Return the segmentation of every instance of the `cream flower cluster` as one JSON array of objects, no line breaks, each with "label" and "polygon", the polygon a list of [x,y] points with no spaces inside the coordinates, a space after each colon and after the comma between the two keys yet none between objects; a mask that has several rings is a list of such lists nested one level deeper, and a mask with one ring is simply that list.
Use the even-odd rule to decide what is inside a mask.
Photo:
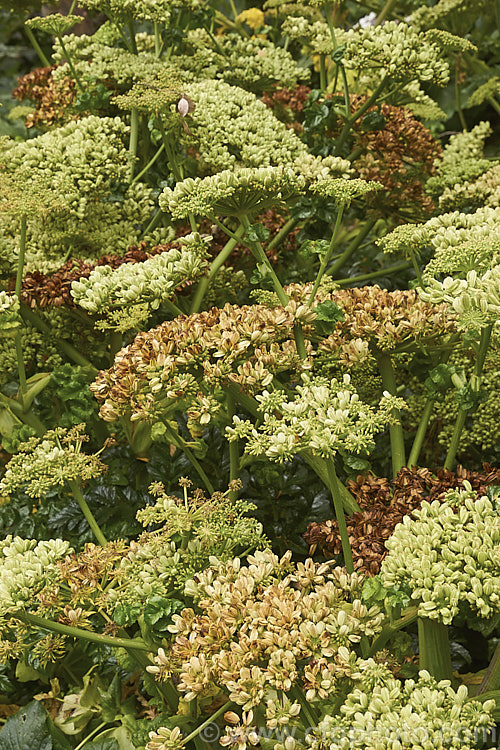
[{"label": "cream flower cluster", "polygon": [[388,588],[398,585],[410,590],[411,596],[418,604],[419,616],[434,619],[449,625],[459,613],[486,619],[500,612],[500,519],[498,498],[477,497],[468,486],[463,492],[450,491],[443,502],[424,502],[420,510],[415,510],[412,517],[406,516],[386,544],[390,554],[383,561],[380,574],[383,585]]},{"label": "cream flower cluster", "polygon": [[456,692],[447,680],[437,681],[425,670],[420,671],[418,680],[409,679],[404,682],[393,678],[387,668],[385,684],[376,684],[371,691],[363,687],[356,687],[347,697],[340,709],[340,714],[325,717],[320,723],[317,731],[310,735],[307,743],[311,750],[348,750],[352,748],[373,748],[377,750],[427,749],[438,750],[447,750],[451,747],[463,750],[471,750],[477,746],[478,731],[484,728],[485,734],[495,725],[492,713],[495,705],[494,701],[469,701],[467,688],[462,684]]},{"label": "cream flower cluster", "polygon": [[93,315],[102,316],[106,327],[130,328],[130,321],[126,319],[130,312],[130,308],[134,306],[133,318],[135,323],[146,320],[153,310],[157,309],[164,302],[171,299],[179,288],[186,284],[190,283],[203,273],[207,266],[206,253],[211,237],[202,237],[197,233],[192,233],[178,240],[180,247],[171,249],[152,257],[142,263],[124,264],[115,269],[109,266],[97,266],[87,279],[72,282],[71,294],[77,305]]},{"label": "cream flower cluster", "polygon": [[481,275],[473,270],[468,272],[465,279],[447,277],[441,282],[433,278],[429,279],[425,287],[418,290],[419,295],[423,301],[436,304],[446,301],[458,315],[457,326],[463,329],[477,329],[497,323],[500,319],[500,265],[496,265]]},{"label": "cream flower cluster", "polygon": [[394,411],[405,407],[404,401],[385,392],[376,409],[361,401],[350,381],[350,376],[345,374],[342,382],[302,374],[303,385],[297,387],[297,395],[291,401],[284,391],[265,392],[256,396],[265,419],[257,429],[251,421],[233,417],[233,427],[227,427],[227,438],[231,441],[241,438],[246,440],[245,452],[254,455],[265,455],[272,460],[282,462],[290,459],[302,450],[309,449],[316,455],[331,458],[339,452],[357,453],[369,451],[374,446],[374,435],[395,421]]},{"label": "cream flower cluster", "polygon": [[98,11],[106,13],[109,18],[113,19],[117,17],[121,19],[131,17],[140,21],[155,21],[167,23],[170,18],[172,10],[179,8],[184,8],[190,12],[203,8],[203,0],[143,0],[139,3],[134,0],[82,0],[81,6],[90,10]]},{"label": "cream flower cluster", "polygon": [[197,614],[191,609],[184,609],[180,615],[174,615],[169,630],[176,636],[168,651],[159,649],[154,666],[147,669],[162,682],[172,668],[180,674],[178,688],[187,701],[212,698],[222,691],[229,693],[230,699],[246,710],[276,698],[276,690],[288,693],[303,679],[308,702],[333,694],[340,679],[353,670],[357,658],[353,650],[365,634],[371,637],[379,632],[384,618],[378,607],[367,608],[359,598],[362,578],[355,574],[349,576],[340,568],[333,569],[329,563],[316,564],[311,560],[293,566],[289,551],[281,560],[268,549],[248,557],[246,565],[238,558],[224,562],[212,559],[212,566],[186,584],[186,594],[193,597],[201,614]]},{"label": "cream flower cluster", "polygon": [[9,535],[0,542],[0,616],[4,617],[17,609],[21,609],[31,604],[33,597],[45,587],[57,581],[60,577],[57,561],[63,559],[71,550],[68,542],[60,539],[46,541],[28,540]]}]

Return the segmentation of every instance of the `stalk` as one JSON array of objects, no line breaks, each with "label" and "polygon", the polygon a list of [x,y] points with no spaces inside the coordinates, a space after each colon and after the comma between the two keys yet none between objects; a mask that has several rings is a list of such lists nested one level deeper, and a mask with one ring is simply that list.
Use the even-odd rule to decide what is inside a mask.
[{"label": "stalk", "polygon": [[334,276],[354,254],[368,234],[373,228],[377,222],[376,220],[370,222],[366,222],[360,231],[346,249],[325,272],[328,275]]},{"label": "stalk", "polygon": [[[393,475],[394,478],[402,467],[406,465],[404,439],[403,430],[400,417],[398,423],[389,426]],[[397,396],[397,389],[394,370],[391,359],[389,354],[378,349],[374,349],[384,389],[388,391],[391,395]]]},{"label": "stalk", "polygon": [[326,73],[325,56],[324,54],[320,54],[320,87],[323,92],[326,90],[327,83],[326,80]]},{"label": "stalk", "polygon": [[101,546],[105,546],[107,544],[107,540],[96,521],[84,497],[78,484],[73,480],[68,480],[69,486],[82,512],[93,532],[97,540]]},{"label": "stalk", "polygon": [[[15,290],[15,294],[21,305],[21,294],[22,278],[24,265],[26,245],[27,218],[26,214],[22,214],[21,218],[20,237],[19,254],[16,277]],[[15,343],[17,365],[20,388],[20,401],[24,410],[24,396],[26,392],[26,372],[24,362],[20,329],[16,330]]]},{"label": "stalk", "polygon": [[137,638],[131,639],[120,638],[101,634],[72,626],[68,626],[27,612],[16,612],[11,616],[29,625],[83,640],[87,640],[102,645],[118,648],[132,649],[139,651],[151,651],[150,647],[141,639]]},{"label": "stalk", "polygon": [[416,276],[418,283],[420,287],[424,287],[424,284],[420,268],[417,261],[413,248],[409,247],[409,250],[411,262],[415,271]]},{"label": "stalk", "polygon": [[[444,468],[451,471],[454,463],[460,440],[468,412],[460,409],[456,420],[452,437],[445,461]],[[491,339],[493,325],[482,327],[481,332],[479,347],[473,374],[478,378],[480,378]]]},{"label": "stalk", "polygon": [[132,184],[133,181],[135,165],[136,161],[138,144],[139,126],[139,113],[137,108],[132,108],[131,112],[130,129],[129,152],[131,159],[129,178]]},{"label": "stalk", "polygon": [[419,667],[428,671],[437,680],[446,679],[452,681],[453,679],[449,640],[448,630],[447,626],[437,621],[426,618],[418,617],[417,621],[418,625],[419,653]]},{"label": "stalk", "polygon": [[495,97],[491,96],[486,98],[488,99],[487,100],[491,106],[495,109],[495,110],[500,116],[500,104],[497,102]]},{"label": "stalk", "polygon": [[202,467],[181,436],[174,433],[174,432],[169,426],[165,425],[165,433],[170,439],[173,445],[180,448],[184,453],[198,474],[210,495],[214,494],[215,490],[213,486]]},{"label": "stalk", "polygon": [[136,42],[135,29],[135,23],[132,16],[129,16],[127,20],[127,27],[129,32],[130,40],[131,51],[137,55],[138,53]]},{"label": "stalk", "polygon": [[108,722],[102,722],[81,741],[73,750],[82,750],[87,743],[100,732],[103,728],[107,726]]},{"label": "stalk", "polygon": [[30,42],[33,47],[38,55],[41,62],[44,67],[50,67],[51,63],[43,51],[36,38],[32,30],[26,25],[23,26],[24,31]]},{"label": "stalk", "polygon": [[232,701],[228,701],[211,715],[182,741],[183,746],[187,745],[189,741],[193,740],[198,737],[203,730],[217,719],[221,715],[235,705]]},{"label": "stalk", "polygon": [[385,20],[396,4],[398,0],[387,0],[386,4],[382,9],[375,21],[375,25],[379,25]]},{"label": "stalk", "polygon": [[354,567],[350,542],[344,513],[343,500],[339,490],[339,484],[335,469],[334,460],[330,458],[325,460],[328,474],[329,486],[331,492],[335,514],[339,529],[345,566],[348,573],[352,574],[354,571]]},{"label": "stalk", "polygon": [[299,223],[299,219],[292,217],[285,223],[281,229],[273,238],[268,244],[266,248],[268,252],[278,246],[295,227]]},{"label": "stalk", "polygon": [[[238,441],[229,441],[229,448],[230,474],[230,481],[238,479],[240,475],[239,458],[239,450]],[[233,394],[228,391],[226,393],[226,399],[228,418],[228,424],[232,425],[233,421],[233,417],[235,414],[235,400]]]},{"label": "stalk", "polygon": [[161,222],[163,218],[163,214],[161,210],[158,209],[154,214],[149,223],[143,232],[143,237],[148,235],[149,233],[154,231],[158,226]]},{"label": "stalk", "polygon": [[407,463],[407,468],[411,469],[413,466],[418,467],[418,461],[425,437],[429,421],[433,411],[435,402],[435,398],[428,398],[425,405],[414,440]]},{"label": "stalk", "polygon": [[407,610],[403,616],[391,623],[386,625],[374,641],[371,646],[368,656],[374,656],[378,651],[382,650],[387,642],[395,632],[413,623],[417,620],[417,607],[412,607]]},{"label": "stalk", "polygon": [[109,350],[111,364],[114,360],[116,355],[123,345],[123,335],[118,331],[113,330],[110,332],[109,343]]},{"label": "stalk", "polygon": [[[247,244],[257,261],[264,264],[269,271],[273,284],[275,290],[282,305],[285,306],[288,304],[289,300],[271,264],[260,243],[248,241]],[[250,222],[245,213],[240,218],[241,223],[246,231],[250,226]]]},{"label": "stalk", "polygon": [[478,690],[478,695],[486,692],[500,689],[500,641],[496,646],[495,651]]},{"label": "stalk", "polygon": [[165,148],[164,144],[162,143],[153,156],[146,165],[133,179],[130,184],[133,184],[141,179],[149,170],[154,164]]},{"label": "stalk", "polygon": [[160,58],[162,45],[161,42],[161,32],[159,23],[156,20],[154,23],[155,51],[156,58]]},{"label": "stalk", "polygon": [[462,106],[461,97],[461,93],[460,86],[458,80],[458,75],[459,71],[458,66],[458,61],[456,61],[455,66],[455,78],[454,85],[455,99],[457,111],[462,128],[465,132],[468,130]]},{"label": "stalk", "polygon": [[340,285],[345,285],[357,283],[387,275],[410,268],[410,262],[404,261],[382,269],[353,277],[343,278],[345,279],[336,280],[336,283]]},{"label": "stalk", "polygon": [[57,36],[58,40],[64,55],[66,61],[69,67],[79,89],[83,94],[85,90],[78,75],[71,59],[68,53],[62,38],[61,36]]},{"label": "stalk", "polygon": [[23,319],[44,333],[50,335],[52,340],[64,354],[76,364],[87,367],[97,375],[98,369],[69,343],[57,337],[54,337],[49,326],[44,321],[39,318],[37,314],[25,305],[22,305],[21,312]]},{"label": "stalk", "polygon": [[[342,79],[346,113],[346,118],[350,119],[350,101],[348,84],[345,70],[342,64],[337,63],[337,74],[335,78],[335,83],[336,83],[339,69],[340,70]],[[328,3],[325,8],[326,18],[334,49],[335,51],[338,46],[332,16],[332,8],[330,3]]]},{"label": "stalk", "polygon": [[352,126],[377,100],[380,94],[387,84],[388,80],[387,76],[385,76],[368,99],[353,116],[347,119],[342,130],[336,145],[336,153],[340,154],[343,146],[347,139]]},{"label": "stalk", "polygon": [[241,223],[233,235],[228,241],[212,262],[207,275],[200,280],[196,289],[190,312],[194,313],[198,312],[200,308],[210,282],[222,266],[227,260],[236,246],[241,240],[245,232],[245,228]]},{"label": "stalk", "polygon": [[313,288],[308,300],[308,306],[311,307],[324,274],[327,266],[329,262],[335,246],[335,242],[337,238],[340,228],[345,207],[345,203],[341,203],[338,210],[335,223],[330,242],[327,252],[322,257],[317,275],[314,283]]}]

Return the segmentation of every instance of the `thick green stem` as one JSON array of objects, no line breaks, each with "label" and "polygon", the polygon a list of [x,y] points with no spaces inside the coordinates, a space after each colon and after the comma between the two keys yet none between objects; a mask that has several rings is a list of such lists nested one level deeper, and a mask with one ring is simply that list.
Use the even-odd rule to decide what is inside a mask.
[{"label": "thick green stem", "polygon": [[451,680],[453,679],[448,630],[447,626],[434,620],[427,618],[418,617],[419,661],[419,666],[421,670],[426,670],[437,680]]},{"label": "thick green stem", "polygon": [[98,370],[94,365],[81,354],[69,343],[57,337],[54,337],[49,326],[44,321],[40,319],[36,313],[26,306],[24,304],[21,309],[21,314],[24,320],[28,322],[32,325],[51,337],[51,342],[56,345],[64,354],[76,364],[89,368],[93,372],[97,374]]},{"label": "thick green stem", "polygon": [[[26,214],[22,214],[21,219],[20,233],[19,254],[17,268],[15,288],[15,294],[21,304],[21,290],[25,256],[26,244],[27,218]],[[20,402],[24,408],[24,397],[26,390],[26,373],[22,345],[21,334],[21,330],[18,328],[15,338],[15,344],[17,365],[20,388]]]},{"label": "thick green stem", "polygon": [[105,546],[107,544],[107,540],[96,521],[84,497],[78,484],[73,480],[69,480],[68,484],[82,512],[93,532],[97,540],[101,546]]},{"label": "thick green stem", "polygon": [[435,398],[428,398],[425,405],[418,427],[410,453],[407,464],[407,468],[411,469],[413,466],[418,467],[418,461],[425,437],[429,421],[433,411],[435,402]]},{"label": "thick green stem", "polygon": [[357,283],[392,274],[409,268],[411,263],[404,261],[375,271],[353,277],[349,277],[337,280],[336,283],[340,285],[347,285]]},{"label": "thick green stem", "polygon": [[326,74],[325,55],[320,53],[320,87],[323,92],[325,92],[327,84]]},{"label": "thick green stem", "polygon": [[326,274],[329,275],[335,276],[338,272],[353,255],[373,228],[377,222],[377,220],[366,222],[366,223],[346,249],[335,261],[330,268],[326,270]]},{"label": "thick green stem", "polygon": [[131,185],[140,180],[149,170],[154,164],[161,154],[165,149],[163,142],[153,156],[142,170],[135,176],[131,182]]},{"label": "thick green stem", "polygon": [[127,20],[127,27],[129,32],[130,40],[131,51],[137,55],[138,53],[136,41],[135,28],[135,23],[133,17],[129,16]]},{"label": "thick green stem", "polygon": [[[459,445],[461,436],[466,420],[468,412],[460,408],[455,424],[453,433],[445,461],[444,466],[445,469],[452,470],[456,455]],[[473,373],[476,380],[480,379],[486,356],[490,343],[493,326],[489,325],[481,329],[480,342]]]},{"label": "thick green stem", "polygon": [[[238,440],[229,441],[230,480],[231,481],[236,480],[240,478],[239,455],[239,451]],[[232,426],[235,413],[235,400],[234,395],[228,391],[226,393],[226,398],[228,421],[229,426]]]},{"label": "thick green stem", "polygon": [[500,105],[493,96],[489,96],[491,97],[487,97],[487,100],[491,106],[495,109],[495,110],[500,116]]},{"label": "thick green stem", "polygon": [[375,25],[379,25],[385,20],[396,4],[398,0],[388,0],[377,17],[375,21]]},{"label": "thick green stem", "polygon": [[455,99],[458,115],[463,130],[466,131],[468,130],[462,106],[461,97],[461,91],[458,79],[459,71],[458,64],[456,64],[455,69],[455,83],[454,81]]},{"label": "thick green stem", "polygon": [[83,750],[84,746],[93,738],[105,727],[107,726],[109,722],[102,722],[81,741],[73,750]]},{"label": "thick green stem", "polygon": [[154,214],[149,223],[143,232],[143,237],[145,237],[150,233],[154,231],[159,225],[163,219],[164,214],[158,209]]},{"label": "thick green stem", "polygon": [[215,721],[216,719],[235,705],[232,701],[228,701],[216,711],[212,714],[201,724],[182,741],[183,746],[185,746],[192,740],[199,736],[204,729]]},{"label": "thick green stem", "polygon": [[500,689],[500,641],[496,646],[495,651],[478,690],[478,695],[485,692]]},{"label": "thick green stem", "polygon": [[268,252],[273,249],[281,243],[295,227],[299,223],[299,219],[292,217],[285,223],[281,229],[271,240],[266,247],[266,251]]},{"label": "thick green stem", "polygon": [[353,116],[347,119],[342,130],[336,145],[336,153],[340,154],[347,139],[352,126],[359,118],[363,116],[368,109],[375,104],[379,96],[387,84],[388,80],[387,76],[382,79],[382,80],[365,103],[355,112]]},{"label": "thick green stem", "polygon": [[[337,63],[337,73],[340,69],[342,79],[344,95],[346,119],[350,119],[350,98],[347,78],[344,67],[341,63]],[[326,18],[333,45],[334,51],[337,50],[338,46],[333,19],[333,10],[330,2],[325,7]],[[337,80],[337,75],[335,75],[335,83]]]},{"label": "thick green stem", "polygon": [[160,25],[156,20],[154,23],[155,53],[155,57],[160,58],[162,49],[161,32]]},{"label": "thick green stem", "polygon": [[137,108],[132,108],[131,112],[130,129],[129,151],[130,157],[130,166],[129,179],[132,183],[134,176],[135,164],[136,162],[138,145],[139,127],[139,112]]},{"label": "thick green stem", "polygon": [[58,36],[58,40],[60,45],[66,61],[69,67],[77,85],[80,91],[83,93],[86,92],[77,73],[70,56],[68,53],[61,36]]},{"label": "thick green stem", "polygon": [[167,425],[165,425],[165,435],[171,440],[172,444],[182,450],[189,461],[198,474],[208,492],[212,495],[216,491],[200,464],[181,436],[177,434]]},{"label": "thick green stem", "polygon": [[342,202],[338,209],[335,223],[328,249],[326,253],[322,256],[319,269],[314,283],[313,288],[308,300],[308,306],[311,307],[313,303],[322,279],[333,252],[338,234],[341,224],[345,206]]},{"label": "thick green stem", "polygon": [[[393,475],[394,478],[400,470],[406,465],[403,428],[401,422],[399,414],[397,423],[389,426]],[[384,390],[388,391],[392,395],[397,396],[397,389],[394,370],[390,354],[375,348],[374,353],[378,364],[379,370],[382,380]]]},{"label": "thick green stem", "polygon": [[141,651],[151,651],[150,647],[146,645],[142,639],[127,639],[109,636],[67,625],[57,622],[25,612],[15,612],[12,616],[21,621],[29,625],[54,632],[71,637],[89,641],[116,648],[120,648],[131,649]]},{"label": "thick green stem", "polygon": [[44,67],[50,67],[51,63],[43,51],[36,38],[32,30],[26,25],[24,25],[24,31],[30,42],[33,47],[38,55],[41,62]]},{"label": "thick green stem", "polygon": [[347,526],[344,513],[343,500],[339,488],[339,484],[335,468],[334,460],[330,458],[325,460],[329,481],[329,485],[331,492],[335,514],[339,529],[345,566],[348,573],[354,573],[354,567],[352,553]]},{"label": "thick green stem", "polygon": [[195,293],[191,308],[191,313],[195,313],[199,311],[210,282],[229,257],[236,246],[241,240],[245,232],[245,228],[241,223],[233,236],[228,241],[212,262],[207,275],[200,280]]},{"label": "thick green stem", "polygon": [[415,253],[413,248],[409,247],[409,251],[411,262],[415,271],[416,277],[419,287],[424,287],[424,284],[420,268],[417,261]]}]

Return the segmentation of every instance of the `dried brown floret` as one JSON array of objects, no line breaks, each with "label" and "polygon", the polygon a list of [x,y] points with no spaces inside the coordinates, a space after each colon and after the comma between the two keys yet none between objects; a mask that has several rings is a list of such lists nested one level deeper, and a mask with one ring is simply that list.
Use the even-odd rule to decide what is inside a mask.
[{"label": "dried brown floret", "polygon": [[75,97],[75,81],[67,77],[55,80],[51,73],[59,66],[37,68],[19,78],[17,86],[12,95],[20,101],[28,99],[34,103],[36,107],[35,111],[27,115],[25,123],[27,128],[37,127],[44,128],[63,123],[70,119],[76,119],[77,115],[68,112],[74,103]]},{"label": "dried brown floret", "polygon": [[[485,494],[488,487],[500,483],[500,470],[484,464],[482,473],[464,470],[460,465],[454,473],[440,468],[434,475],[428,468],[402,468],[394,480],[376,477],[371,472],[348,482],[347,487],[362,509],[346,519],[353,556],[355,569],[374,576],[379,572],[381,563],[387,553],[385,542],[392,534],[396,526],[404,517],[420,507],[423,500],[443,500],[447,490],[464,488],[465,479],[479,495]],[[341,553],[342,549],[336,519],[310,524],[304,537],[310,547],[310,555],[317,549],[321,549],[327,557]]]}]

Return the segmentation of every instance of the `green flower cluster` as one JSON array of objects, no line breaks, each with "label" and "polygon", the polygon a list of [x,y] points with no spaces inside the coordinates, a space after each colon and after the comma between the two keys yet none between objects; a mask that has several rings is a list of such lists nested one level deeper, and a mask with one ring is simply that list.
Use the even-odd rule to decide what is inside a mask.
[{"label": "green flower cluster", "polygon": [[91,10],[103,12],[111,19],[125,19],[132,18],[141,21],[154,21],[167,23],[170,18],[172,10],[179,8],[184,8],[189,11],[200,10],[204,4],[202,0],[142,0],[139,4],[134,0],[81,0],[80,5]]},{"label": "green flower cluster", "polygon": [[171,597],[175,591],[180,599],[184,594],[184,584],[196,574],[206,568],[214,557],[223,560],[230,558],[237,550],[264,548],[268,543],[260,523],[247,515],[256,507],[241,500],[230,499],[230,492],[218,493],[207,499],[199,490],[189,496],[186,488],[187,480],[180,480],[184,485],[184,495],[183,499],[167,495],[161,482],[151,485],[150,490],[156,497],[156,503],[138,512],[137,519],[146,527],[161,526],[158,530],[145,532],[132,544],[129,552],[120,561],[119,565],[111,575],[116,579],[117,585],[109,589],[106,606],[108,610],[120,624],[135,619],[155,597]]},{"label": "green flower cluster", "polygon": [[380,575],[383,585],[389,589],[395,586],[411,591],[411,598],[418,603],[418,615],[450,624],[458,614],[486,619],[500,613],[500,519],[498,498],[478,497],[464,480],[465,491],[449,491],[443,501],[423,502],[421,508],[413,513],[414,518],[406,515],[386,544],[389,553],[382,563]]},{"label": "green flower cluster", "polygon": [[66,207],[80,219],[84,219],[88,203],[109,192],[112,184],[126,180],[129,166],[128,153],[123,142],[129,128],[118,118],[103,118],[95,116],[90,116],[54,129],[35,138],[20,142],[14,142],[5,149],[4,155],[5,165],[9,172],[14,172],[19,169],[30,172],[35,178],[43,176],[48,188],[63,196]]},{"label": "green flower cluster", "polygon": [[[308,46],[312,54],[325,55],[333,54],[334,46],[328,25],[322,20],[310,20],[303,16],[287,16],[281,27],[282,33],[287,35],[290,39],[299,41]],[[340,44],[343,37],[343,32],[340,32],[339,37]]]},{"label": "green flower cluster", "polygon": [[467,104],[468,108],[479,106],[492,97],[500,96],[500,77],[496,76],[492,76],[484,83],[475,89],[468,99]]},{"label": "green flower cluster", "polygon": [[490,0],[439,0],[434,6],[421,5],[411,16],[411,24],[419,29],[429,29],[433,27],[440,27],[447,25],[451,22],[456,25],[462,21],[473,23],[479,15],[492,11],[493,7]]},{"label": "green flower cluster", "polygon": [[307,69],[298,65],[289,52],[265,39],[257,38],[242,38],[240,34],[228,33],[218,38],[217,48],[207,33],[201,28],[188,32],[186,40],[187,53],[176,57],[175,63],[183,73],[187,73],[195,80],[206,78],[214,78],[221,79],[232,85],[236,85],[259,94],[273,86],[295,88],[300,81],[307,81],[311,75]]},{"label": "green flower cluster", "polygon": [[12,294],[9,294],[3,290],[0,290],[0,338],[7,337],[11,337],[15,335],[22,321],[19,314],[20,307],[18,297]]},{"label": "green flower cluster", "polygon": [[439,205],[442,210],[456,209],[468,204],[467,199],[467,191],[473,181],[491,168],[492,164],[490,160],[483,158],[485,140],[492,132],[489,122],[481,122],[470,131],[465,131],[450,137],[449,143],[446,145],[440,158],[435,161],[436,174],[429,179],[426,184],[426,191],[439,200]]},{"label": "green flower cluster", "polygon": [[190,213],[203,216],[254,216],[266,209],[301,193],[306,182],[290,168],[269,166],[260,168],[244,168],[236,170],[225,170],[215,175],[202,178],[189,178],[177,183],[173,189],[165,188],[159,198],[160,208],[175,220],[186,218]]},{"label": "green flower cluster", "polygon": [[241,438],[246,440],[245,452],[254,455],[265,455],[272,460],[281,462],[289,460],[300,451],[310,449],[313,454],[332,459],[337,453],[365,453],[374,446],[374,435],[396,421],[393,412],[405,407],[404,401],[385,392],[376,409],[362,402],[351,383],[349,374],[344,375],[343,382],[302,374],[303,386],[297,386],[298,395],[290,402],[286,393],[282,391],[265,392],[256,396],[265,420],[257,427],[248,420],[243,421],[237,415],[233,419],[233,427],[228,427],[226,431],[229,442]]},{"label": "green flower cluster", "polygon": [[[308,745],[312,750],[347,750],[351,748],[373,748],[377,750],[399,750],[403,748],[418,749],[447,750],[451,747],[458,747],[462,750],[474,750],[483,729],[485,738],[494,725],[492,713],[495,706],[495,701],[469,701],[467,688],[463,685],[455,691],[448,680],[437,681],[425,670],[420,671],[418,680],[409,679],[404,682],[394,678],[388,669],[379,665],[379,670],[385,669],[385,676],[369,689],[361,684],[350,693],[341,707],[338,715],[325,717],[312,735]],[[359,682],[363,683],[365,666],[360,664]],[[286,750],[295,750],[295,744]]]},{"label": "green flower cluster", "polygon": [[42,498],[47,491],[56,486],[64,486],[66,482],[77,481],[81,482],[101,475],[106,468],[96,455],[82,453],[82,445],[88,438],[83,432],[85,425],[81,424],[69,429],[59,427],[46,433],[42,438],[34,437],[19,446],[18,452],[10,459],[0,483],[0,493],[11,495],[23,490],[30,498]]},{"label": "green flower cluster", "polygon": [[351,179],[329,179],[321,179],[315,182],[310,186],[310,190],[314,193],[324,198],[331,198],[338,205],[349,207],[354,199],[361,197],[372,191],[383,189],[384,186],[380,183],[375,181],[367,181],[359,178]]},{"label": "green flower cluster", "polygon": [[147,319],[153,310],[157,309],[164,302],[172,299],[181,287],[192,282],[203,273],[207,265],[207,247],[211,240],[209,236],[202,237],[197,233],[193,233],[177,240],[180,248],[172,248],[140,263],[124,264],[115,269],[107,265],[97,266],[87,278],[72,282],[71,294],[77,305],[81,307],[89,313],[103,318],[98,327],[113,328],[123,331]]},{"label": "green flower cluster", "polygon": [[[99,41],[95,37],[68,35],[64,40],[65,47],[73,62],[75,69],[82,79],[109,81],[120,87],[124,87],[138,81],[151,79],[169,67],[167,63],[156,58],[154,53],[142,52],[136,55],[124,49],[111,46]],[[54,47],[54,59],[59,65],[53,72],[54,79],[59,80],[71,75],[65,56],[56,40]]]},{"label": "green flower cluster", "polygon": [[82,16],[76,15],[62,15],[58,13],[54,13],[47,16],[31,18],[26,20],[26,25],[31,28],[39,30],[51,35],[59,37],[66,35],[70,29],[83,20]]},{"label": "green flower cluster", "polygon": [[449,79],[449,65],[442,57],[442,52],[437,43],[429,41],[423,33],[419,33],[411,25],[389,21],[384,24],[364,29],[349,29],[341,41],[345,46],[343,64],[348,70],[363,71],[370,68],[376,70],[381,79],[386,76],[393,81],[402,82],[412,80],[430,82],[444,87]]},{"label": "green flower cluster", "polygon": [[196,106],[189,119],[189,129],[193,135],[184,137],[188,146],[193,146],[193,136],[200,154],[198,168],[200,173],[212,173],[240,166],[253,167],[262,167],[276,165],[287,165],[300,155],[307,152],[307,148],[294,132],[277,119],[267,106],[252,93],[220,81],[205,80],[187,85],[185,93],[193,100]]},{"label": "green flower cluster", "polygon": [[60,539],[55,539],[47,541],[27,540],[9,535],[0,542],[0,616],[4,617],[18,609],[30,606],[36,594],[59,579],[60,573],[57,562],[63,559],[65,555],[71,552],[69,543]]}]

